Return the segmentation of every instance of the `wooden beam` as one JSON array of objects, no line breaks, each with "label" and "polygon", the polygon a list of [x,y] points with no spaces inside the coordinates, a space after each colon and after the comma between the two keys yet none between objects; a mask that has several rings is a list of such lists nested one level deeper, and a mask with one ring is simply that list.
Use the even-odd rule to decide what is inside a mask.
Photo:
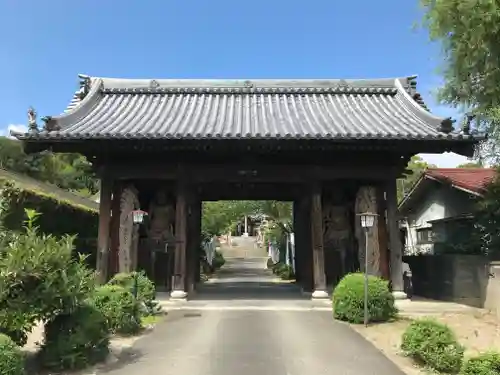
[{"label": "wooden beam", "polygon": [[110,240],[111,201],[112,186],[113,182],[109,175],[102,178],[101,179],[99,214],[99,220],[97,245],[97,255],[96,268],[98,275],[98,282],[103,283],[107,282],[108,259],[108,255]]},{"label": "wooden beam", "polygon": [[[303,183],[313,180],[317,181],[347,179],[383,180],[390,176],[397,176],[400,168],[395,166],[368,165],[334,166],[300,165],[268,165],[258,164],[252,165],[230,164],[221,163],[216,165],[210,164],[193,164],[184,166],[182,173],[187,173],[193,182],[269,182]],[[125,164],[115,163],[109,171],[115,179],[152,179],[175,180],[180,177],[179,170],[176,165],[154,164]]]},{"label": "wooden beam", "polygon": [[322,202],[321,195],[321,185],[316,183],[312,186],[311,193],[311,234],[313,254],[313,269],[314,285],[313,298],[328,298],[328,294],[326,290],[326,278],[324,264],[323,228]]}]

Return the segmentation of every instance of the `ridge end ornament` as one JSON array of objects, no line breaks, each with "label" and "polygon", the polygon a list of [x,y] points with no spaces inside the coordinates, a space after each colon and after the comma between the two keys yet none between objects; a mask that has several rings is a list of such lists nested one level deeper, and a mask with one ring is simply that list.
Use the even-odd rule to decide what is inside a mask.
[{"label": "ridge end ornament", "polygon": [[150,81],[149,87],[152,89],[157,89],[161,86],[160,85],[157,81],[153,79],[153,80]]},{"label": "ridge end ornament", "polygon": [[31,105],[28,109],[27,113],[28,119],[28,126],[29,132],[33,133],[37,133],[38,131],[38,127],[36,119],[37,117],[37,113],[33,107]]}]

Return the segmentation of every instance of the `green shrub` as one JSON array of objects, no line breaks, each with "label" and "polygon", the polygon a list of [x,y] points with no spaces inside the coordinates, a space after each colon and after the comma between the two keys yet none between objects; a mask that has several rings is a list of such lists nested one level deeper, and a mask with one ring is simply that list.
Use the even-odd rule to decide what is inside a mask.
[{"label": "green shrub", "polygon": [[225,259],[221,252],[216,250],[214,253],[214,256],[212,261],[212,265],[215,270],[220,269],[225,263]]},{"label": "green shrub", "polygon": [[24,356],[20,349],[11,338],[5,335],[0,334],[0,374],[5,375],[25,375],[24,362]]},{"label": "green shrub", "polygon": [[293,267],[289,265],[284,264],[283,263],[279,269],[278,268],[277,275],[284,280],[292,280],[295,276],[293,271]]},{"label": "green shrub", "polygon": [[40,359],[40,363],[46,368],[54,370],[69,370],[80,369],[99,362],[105,360],[109,352],[109,333],[106,319],[102,313],[94,307],[90,305],[82,305],[71,313],[59,315],[45,325],[45,339],[43,344],[39,353]]},{"label": "green shrub", "polygon": [[[136,293],[137,299],[146,309],[145,314],[152,314],[158,312],[158,304],[155,300],[156,294],[156,288],[154,282],[149,279],[143,271],[140,272],[120,273],[115,275],[108,283],[110,285],[118,285],[128,290],[132,293],[134,293],[134,289],[137,288]],[[136,283],[136,277],[137,279],[137,286]]]},{"label": "green shrub", "polygon": [[73,245],[74,237],[68,236],[58,238],[40,233],[35,225],[38,215],[35,211],[27,210],[28,219],[23,233],[10,233],[8,243],[0,251],[0,331],[8,335],[21,347],[25,344],[28,332],[36,325],[37,321],[47,321],[59,314],[70,312],[86,299],[95,286],[94,273],[86,267],[84,257],[74,258],[73,253]]},{"label": "green shrub", "polygon": [[500,374],[500,353],[494,352],[487,352],[471,358],[465,361],[460,372],[460,375],[496,375]]},{"label": "green shrub", "polygon": [[[333,295],[333,310],[334,318],[340,320],[358,324],[364,322],[364,274],[360,273],[353,273],[345,276],[338,284],[334,290]],[[368,276],[368,309],[370,322],[382,322],[387,321],[395,317],[397,312],[394,302],[394,298],[388,287],[388,282],[376,276]]]},{"label": "green shrub", "polygon": [[104,285],[97,288],[92,297],[91,303],[105,316],[108,327],[112,333],[127,334],[134,334],[141,330],[141,318],[139,302],[134,297],[130,291],[118,285]]},{"label": "green shrub", "polygon": [[437,371],[448,373],[455,373],[459,371],[463,359],[464,349],[458,342],[453,332],[448,326],[431,319],[420,319],[412,322],[405,331],[402,338],[401,348],[404,353],[413,359],[418,363],[428,366]]}]

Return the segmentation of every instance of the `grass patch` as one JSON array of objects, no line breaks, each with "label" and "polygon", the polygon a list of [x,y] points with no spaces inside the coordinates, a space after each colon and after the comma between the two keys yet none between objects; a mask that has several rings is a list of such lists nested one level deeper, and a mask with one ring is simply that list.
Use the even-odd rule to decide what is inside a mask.
[{"label": "grass patch", "polygon": [[141,318],[141,324],[143,327],[152,326],[156,325],[162,318],[162,315],[149,315]]}]

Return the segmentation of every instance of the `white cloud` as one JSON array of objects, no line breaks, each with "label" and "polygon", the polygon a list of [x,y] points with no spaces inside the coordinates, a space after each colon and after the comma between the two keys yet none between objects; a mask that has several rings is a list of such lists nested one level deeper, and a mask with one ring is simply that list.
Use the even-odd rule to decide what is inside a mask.
[{"label": "white cloud", "polygon": [[433,164],[441,168],[453,168],[465,163],[470,162],[469,158],[453,153],[447,153],[440,154],[419,154],[420,157],[429,164]]},{"label": "white cloud", "polygon": [[10,124],[4,129],[0,129],[0,136],[5,136],[11,138],[10,133],[11,130],[17,132],[24,133],[28,130],[26,126],[21,124]]}]

